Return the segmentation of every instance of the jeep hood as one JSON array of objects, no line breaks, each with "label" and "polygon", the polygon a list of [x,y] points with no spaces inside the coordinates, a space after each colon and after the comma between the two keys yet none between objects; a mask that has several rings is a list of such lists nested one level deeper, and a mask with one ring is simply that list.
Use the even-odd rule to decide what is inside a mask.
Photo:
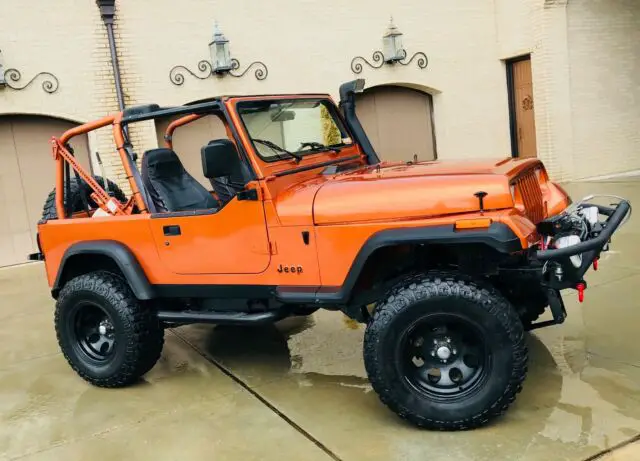
[{"label": "jeep hood", "polygon": [[473,194],[485,191],[484,207],[487,211],[514,207],[509,182],[521,170],[539,161],[506,159],[499,161],[468,161],[428,162],[416,164],[391,164],[378,168],[368,167],[335,176],[319,185],[313,204],[313,222],[318,225],[428,218],[430,217],[479,211],[479,199]]}]

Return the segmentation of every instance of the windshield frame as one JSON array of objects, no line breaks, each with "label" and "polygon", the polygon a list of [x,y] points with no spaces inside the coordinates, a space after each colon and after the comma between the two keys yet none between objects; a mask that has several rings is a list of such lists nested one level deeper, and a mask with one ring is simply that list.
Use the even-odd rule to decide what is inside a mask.
[{"label": "windshield frame", "polygon": [[[315,101],[325,106],[332,118],[341,135],[341,139],[347,139],[351,142],[330,145],[325,148],[312,148],[294,152],[304,159],[315,154],[331,152],[332,150],[337,149],[337,156],[343,148],[355,146],[356,144],[338,110],[332,100],[326,97],[288,97],[238,101],[235,105],[236,112],[253,150],[260,159],[266,163],[271,164],[278,162],[297,160],[293,157],[288,157],[284,158],[277,155],[269,156],[264,156],[257,147],[253,137],[246,124],[242,111],[243,107],[249,106],[257,102],[273,104],[305,102]],[[287,155],[284,152],[280,155]]]}]

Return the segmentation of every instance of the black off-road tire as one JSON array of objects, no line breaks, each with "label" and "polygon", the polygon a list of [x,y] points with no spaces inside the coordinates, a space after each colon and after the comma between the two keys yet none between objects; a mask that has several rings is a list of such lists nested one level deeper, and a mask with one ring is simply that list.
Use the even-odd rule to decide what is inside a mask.
[{"label": "black off-road tire", "polygon": [[[507,300],[495,289],[460,274],[434,271],[409,276],[390,289],[383,300],[377,304],[372,318],[367,327],[364,340],[364,362],[371,383],[383,403],[401,417],[420,427],[437,430],[460,430],[476,428],[503,414],[521,390],[527,371],[528,352],[526,347],[523,327],[517,313]],[[435,398],[412,385],[396,363],[397,356],[395,352],[403,334],[420,319],[426,316],[443,315],[452,314],[472,323],[482,331],[491,351],[490,366],[484,379],[478,381],[478,389],[458,397]]]},{"label": "black off-road tire", "polygon": [[[95,386],[110,388],[124,387],[135,382],[151,369],[160,357],[164,341],[164,331],[154,312],[147,306],[136,299],[126,281],[111,273],[100,271],[81,275],[70,280],[60,291],[55,310],[55,328],[59,345],[65,358],[78,375]],[[114,325],[115,339],[112,357],[104,362],[96,361],[84,352],[74,328],[78,308],[87,302],[97,306],[109,316]]]},{"label": "black off-road tire", "polygon": [[[72,212],[79,212],[84,210],[84,205],[82,200],[80,183],[74,176],[70,181],[70,197],[65,197],[65,208],[70,204]],[[43,207],[42,217],[40,221],[41,223],[58,218],[55,201],[56,193],[54,188],[48,196]],[[126,196],[117,184],[107,178],[108,187],[110,196],[115,198],[121,202],[126,202]],[[97,206],[89,195],[91,190],[86,184],[88,206],[94,210]],[[105,188],[105,180],[100,176],[93,176],[101,187]]]},{"label": "black off-road tire", "polygon": [[503,277],[491,279],[491,283],[497,288],[516,310],[523,324],[525,331],[529,331],[531,327],[546,310],[549,306],[549,301],[547,295],[546,289],[540,286],[540,280],[535,276],[522,274],[514,278],[505,278]]}]

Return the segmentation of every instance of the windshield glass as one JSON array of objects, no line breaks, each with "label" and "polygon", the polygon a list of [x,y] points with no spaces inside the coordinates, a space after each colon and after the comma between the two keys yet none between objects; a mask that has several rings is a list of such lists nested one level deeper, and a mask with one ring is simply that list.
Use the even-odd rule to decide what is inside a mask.
[{"label": "windshield glass", "polygon": [[340,120],[335,113],[335,107],[328,100],[312,99],[296,99],[294,100],[276,100],[246,101],[238,104],[238,111],[258,153],[264,161],[272,161],[293,158],[298,160],[303,156],[311,153],[331,151],[339,152],[341,148],[352,143]]}]

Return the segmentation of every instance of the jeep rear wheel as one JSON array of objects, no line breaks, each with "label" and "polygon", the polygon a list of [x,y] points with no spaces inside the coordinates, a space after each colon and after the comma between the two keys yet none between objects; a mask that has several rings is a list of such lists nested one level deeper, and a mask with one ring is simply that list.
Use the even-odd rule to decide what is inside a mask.
[{"label": "jeep rear wheel", "polygon": [[466,277],[454,273],[431,272],[408,277],[394,286],[377,306],[365,333],[364,348],[365,366],[373,387],[384,403],[401,417],[420,427],[442,430],[461,430],[481,426],[505,412],[520,390],[527,371],[527,353],[522,325],[516,312],[505,298],[495,289],[481,285]]},{"label": "jeep rear wheel", "polygon": [[56,304],[55,325],[59,346],[69,364],[82,378],[94,385],[102,387],[122,387],[133,383],[152,368],[159,358],[163,345],[163,330],[156,316],[145,306],[137,300],[124,280],[110,273],[104,272],[94,272],[73,278],[61,290]]}]

